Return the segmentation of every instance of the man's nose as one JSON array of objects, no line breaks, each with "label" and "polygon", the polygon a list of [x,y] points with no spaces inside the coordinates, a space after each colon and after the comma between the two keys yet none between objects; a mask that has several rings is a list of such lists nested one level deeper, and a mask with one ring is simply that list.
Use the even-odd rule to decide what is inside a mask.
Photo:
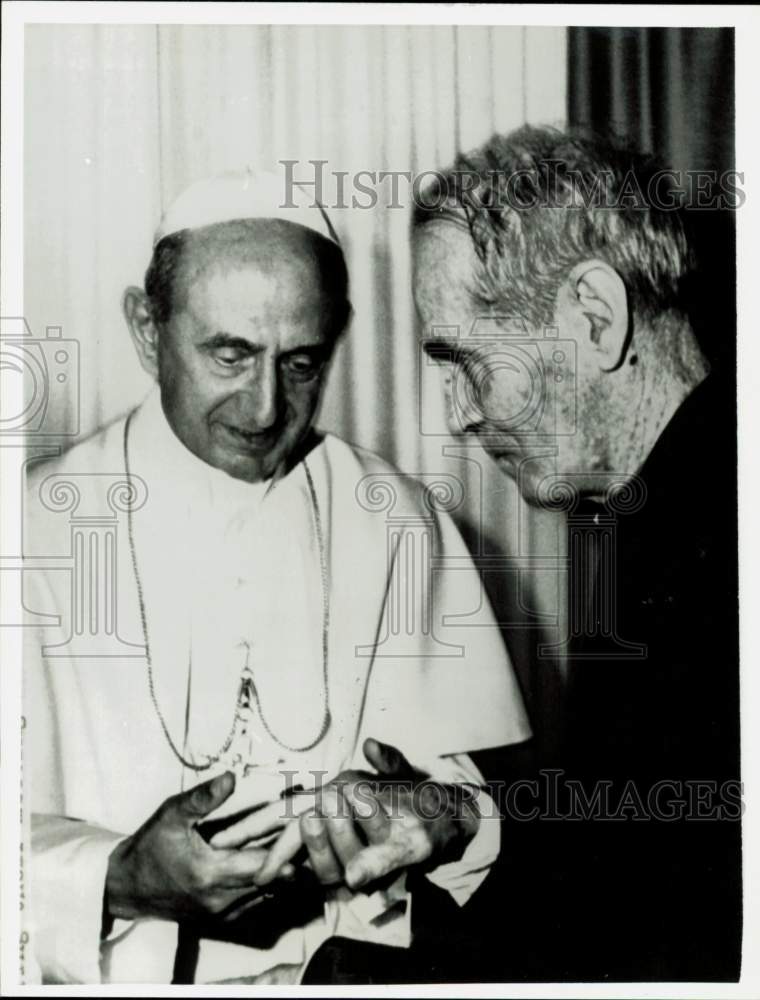
[{"label": "man's nose", "polygon": [[247,430],[252,433],[267,431],[277,423],[280,412],[280,389],[278,373],[275,365],[263,361],[255,365],[244,388],[239,394],[240,416]]}]

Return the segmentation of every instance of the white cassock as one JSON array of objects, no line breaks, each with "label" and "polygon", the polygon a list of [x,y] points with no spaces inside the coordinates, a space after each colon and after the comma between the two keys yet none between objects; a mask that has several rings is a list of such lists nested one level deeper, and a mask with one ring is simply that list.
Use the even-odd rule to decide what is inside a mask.
[{"label": "white cassock", "polygon": [[[327,434],[307,456],[316,506],[302,461],[274,484],[247,484],[207,465],[186,450],[168,427],[155,390],[129,422],[129,470],[146,485],[144,504],[132,514],[132,548],[124,515],[103,500],[113,482],[124,481],[124,419],[50,463],[34,466],[29,481],[24,539],[26,555],[50,560],[50,567],[25,572],[26,606],[32,612],[59,615],[59,623],[28,628],[25,661],[25,802],[32,805],[31,907],[26,924],[43,982],[171,982],[178,925],[153,918],[117,923],[106,942],[101,940],[103,892],[108,856],[118,841],[136,830],[166,798],[232,766],[253,765],[235,792],[251,802],[275,797],[284,779],[312,788],[316,772],[327,780],[348,767],[368,767],[360,748],[368,735],[391,744],[438,780],[483,783],[467,752],[526,740],[530,733],[516,679],[476,571],[450,518],[422,501],[431,494],[377,457]],[[328,891],[323,914],[264,948],[201,940],[195,982],[259,978],[283,964],[299,972],[323,940],[334,934],[405,947],[410,943],[410,905],[398,905],[404,889],[395,893],[353,894],[345,887]],[[460,861],[439,867],[427,877],[463,904],[481,883],[499,851],[499,822],[486,819]],[[176,759],[158,716],[181,755],[199,765],[218,755],[231,733],[246,660],[258,695],[247,724],[210,769],[195,772]],[[152,664],[154,698],[149,689],[145,639]],[[64,483],[74,483],[79,504],[72,505]],[[145,611],[143,628],[133,554]],[[458,624],[469,615],[476,615],[478,628]],[[328,620],[326,677],[322,635]],[[103,525],[117,526],[104,543]]]}]

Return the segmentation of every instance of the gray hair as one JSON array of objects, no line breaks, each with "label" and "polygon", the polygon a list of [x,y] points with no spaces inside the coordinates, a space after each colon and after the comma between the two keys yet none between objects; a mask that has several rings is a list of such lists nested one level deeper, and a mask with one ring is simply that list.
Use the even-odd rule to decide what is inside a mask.
[{"label": "gray hair", "polygon": [[496,135],[474,152],[459,156],[451,169],[442,173],[425,189],[415,208],[413,224],[416,230],[437,220],[468,227],[481,264],[473,293],[479,303],[504,315],[521,316],[536,327],[551,322],[558,288],[574,266],[589,257],[603,260],[621,274],[634,314],[649,320],[665,311],[685,312],[686,289],[695,264],[685,233],[671,173],[651,158],[604,139],[543,127],[525,126],[505,136]]}]

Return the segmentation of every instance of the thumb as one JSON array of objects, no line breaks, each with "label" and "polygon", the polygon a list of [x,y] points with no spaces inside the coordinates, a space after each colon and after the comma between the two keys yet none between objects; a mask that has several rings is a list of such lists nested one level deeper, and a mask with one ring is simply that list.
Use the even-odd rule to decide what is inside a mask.
[{"label": "thumb", "polygon": [[401,752],[397,748],[369,737],[364,741],[363,750],[366,758],[379,774],[398,779],[415,779],[416,771]]},{"label": "thumb", "polygon": [[183,793],[176,798],[175,805],[179,812],[189,820],[195,820],[205,817],[229,798],[235,788],[235,775],[228,771]]}]

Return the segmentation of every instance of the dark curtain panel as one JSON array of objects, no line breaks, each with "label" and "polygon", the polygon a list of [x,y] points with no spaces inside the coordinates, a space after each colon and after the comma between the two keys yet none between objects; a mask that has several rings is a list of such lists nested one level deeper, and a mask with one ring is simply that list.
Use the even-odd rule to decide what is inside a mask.
[{"label": "dark curtain panel", "polygon": [[[568,122],[604,133],[614,132],[646,152],[657,154],[667,167],[684,172],[683,183],[696,184],[695,171],[714,171],[717,186],[734,167],[734,31],[726,28],[570,28],[568,43]],[[699,339],[714,365],[733,367],[735,355],[735,250],[733,212],[707,209],[687,213],[700,263],[700,271],[692,293],[692,318]]]}]

